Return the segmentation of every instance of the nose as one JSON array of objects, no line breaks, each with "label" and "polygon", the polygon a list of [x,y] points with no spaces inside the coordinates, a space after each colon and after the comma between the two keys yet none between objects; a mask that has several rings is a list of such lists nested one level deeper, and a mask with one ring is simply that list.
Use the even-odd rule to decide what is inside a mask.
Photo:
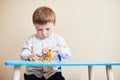
[{"label": "nose", "polygon": [[46,34],[46,30],[43,30],[42,33],[43,36],[46,36],[47,32]]}]

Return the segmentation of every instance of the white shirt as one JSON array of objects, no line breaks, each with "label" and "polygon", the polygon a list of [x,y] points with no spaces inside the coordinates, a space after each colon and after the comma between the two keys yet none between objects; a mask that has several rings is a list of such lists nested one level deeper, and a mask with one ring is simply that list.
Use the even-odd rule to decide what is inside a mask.
[{"label": "white shirt", "polygon": [[[60,58],[69,58],[71,55],[71,51],[69,47],[66,43],[65,41],[60,35],[56,34],[52,34],[49,38],[45,39],[42,39],[37,36],[37,34],[33,34],[26,42],[23,46],[21,56],[22,60],[28,60],[28,55],[33,54],[40,54],[38,55],[42,56],[42,49],[49,46],[57,46],[61,47],[61,51],[59,52],[53,52],[52,56],[51,61],[59,61],[58,54],[62,57]],[[26,69],[25,73],[29,75],[31,74],[35,74],[37,77],[41,78],[43,76],[47,79],[57,72],[61,70],[58,69],[58,67],[26,67]]]}]

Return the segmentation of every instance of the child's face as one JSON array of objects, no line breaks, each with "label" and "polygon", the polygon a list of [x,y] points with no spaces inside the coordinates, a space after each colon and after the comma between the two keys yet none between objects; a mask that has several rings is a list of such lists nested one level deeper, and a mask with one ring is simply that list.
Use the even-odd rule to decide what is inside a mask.
[{"label": "child's face", "polygon": [[39,35],[40,38],[45,39],[49,37],[50,35],[51,37],[51,35],[54,31],[54,27],[55,27],[53,23],[49,23],[42,25],[38,24],[34,24],[38,35]]}]

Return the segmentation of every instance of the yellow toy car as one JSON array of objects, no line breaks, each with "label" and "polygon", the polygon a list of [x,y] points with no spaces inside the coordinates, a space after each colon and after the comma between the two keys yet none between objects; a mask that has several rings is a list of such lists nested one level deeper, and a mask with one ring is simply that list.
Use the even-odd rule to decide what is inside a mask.
[{"label": "yellow toy car", "polygon": [[45,55],[46,56],[40,57],[39,56],[39,61],[42,62],[50,62],[52,55],[51,51],[49,50],[48,50]]}]

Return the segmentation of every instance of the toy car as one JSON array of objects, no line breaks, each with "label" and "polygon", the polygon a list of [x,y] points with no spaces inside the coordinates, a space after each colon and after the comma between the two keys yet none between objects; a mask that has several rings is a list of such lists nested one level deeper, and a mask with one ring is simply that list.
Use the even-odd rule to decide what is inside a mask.
[{"label": "toy car", "polygon": [[40,57],[39,56],[39,61],[42,62],[50,62],[52,55],[51,51],[49,50],[48,50],[45,55],[44,55]]}]

